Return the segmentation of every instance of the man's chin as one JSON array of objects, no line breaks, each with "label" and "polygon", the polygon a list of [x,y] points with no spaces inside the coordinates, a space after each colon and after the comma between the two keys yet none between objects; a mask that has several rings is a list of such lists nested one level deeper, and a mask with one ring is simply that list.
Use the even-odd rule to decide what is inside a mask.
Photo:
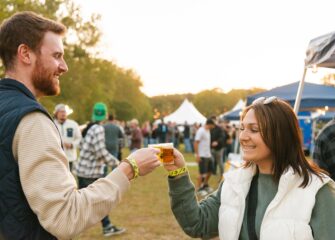
[{"label": "man's chin", "polygon": [[47,91],[42,91],[44,92],[44,96],[56,96],[60,95],[61,91],[59,87],[58,87],[51,89]]}]

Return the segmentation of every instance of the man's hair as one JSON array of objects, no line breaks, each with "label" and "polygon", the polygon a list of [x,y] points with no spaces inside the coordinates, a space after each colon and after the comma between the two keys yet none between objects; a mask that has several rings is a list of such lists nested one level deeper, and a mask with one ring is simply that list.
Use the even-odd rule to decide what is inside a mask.
[{"label": "man's hair", "polygon": [[24,12],[17,13],[12,16],[4,21],[3,22],[0,27],[0,56],[3,62],[5,69],[9,69],[13,68],[15,59],[19,45],[24,44],[28,46],[31,50],[35,52],[39,50],[42,40],[46,32],[50,31],[57,34],[62,35],[66,32],[66,27],[62,24],[46,18],[40,16],[33,12],[26,11]]},{"label": "man's hair", "polygon": [[206,120],[206,125],[215,125],[215,123],[213,119],[210,118]]},{"label": "man's hair", "polygon": [[114,116],[111,112],[108,117],[109,122],[110,121],[113,121],[114,120]]}]

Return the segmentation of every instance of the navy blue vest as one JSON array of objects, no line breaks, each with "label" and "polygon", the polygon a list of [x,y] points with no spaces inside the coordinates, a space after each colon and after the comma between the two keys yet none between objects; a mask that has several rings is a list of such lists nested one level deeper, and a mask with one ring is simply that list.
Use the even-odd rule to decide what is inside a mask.
[{"label": "navy blue vest", "polygon": [[0,81],[0,239],[13,240],[25,239],[40,240],[56,239],[41,226],[36,215],[32,211],[23,192],[20,181],[18,164],[14,158],[12,151],[12,144],[16,129],[21,119],[27,114],[34,111],[39,111],[45,114],[52,120],[47,112],[36,100],[30,91],[21,83],[12,79],[4,79]]}]

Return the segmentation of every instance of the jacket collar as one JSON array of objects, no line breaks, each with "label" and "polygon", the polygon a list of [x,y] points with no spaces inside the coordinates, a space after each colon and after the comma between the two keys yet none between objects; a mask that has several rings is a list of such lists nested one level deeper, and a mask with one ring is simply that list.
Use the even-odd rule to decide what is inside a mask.
[{"label": "jacket collar", "polygon": [[14,79],[8,78],[4,78],[0,80],[0,86],[4,86],[5,87],[14,89],[14,88],[18,90],[30,98],[34,100],[36,100],[35,96],[32,93],[24,84]]},{"label": "jacket collar", "polygon": [[[241,193],[246,196],[248,194],[252,178],[256,174],[257,170],[257,169],[256,165],[251,165],[250,167],[238,169],[238,170],[230,172],[224,175],[224,181],[226,181],[230,182],[232,187],[235,192],[240,193]],[[295,173],[291,167],[288,167],[283,173],[280,179],[278,188],[278,192],[281,193],[281,191],[289,191],[293,188],[300,185],[301,183],[301,178],[298,173]]]}]

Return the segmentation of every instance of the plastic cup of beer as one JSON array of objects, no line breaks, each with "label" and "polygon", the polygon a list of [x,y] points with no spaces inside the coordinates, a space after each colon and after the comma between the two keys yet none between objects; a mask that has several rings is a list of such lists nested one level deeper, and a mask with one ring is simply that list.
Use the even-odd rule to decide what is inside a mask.
[{"label": "plastic cup of beer", "polygon": [[158,153],[160,160],[164,165],[169,165],[174,164],[173,144],[174,143],[162,143],[160,144],[149,144],[148,147],[151,148],[156,148],[160,149],[160,153]]}]

